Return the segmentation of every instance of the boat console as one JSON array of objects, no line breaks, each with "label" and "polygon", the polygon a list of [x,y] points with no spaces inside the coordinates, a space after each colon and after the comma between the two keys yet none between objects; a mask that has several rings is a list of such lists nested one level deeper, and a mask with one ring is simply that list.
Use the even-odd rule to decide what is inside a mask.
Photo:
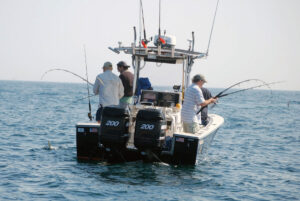
[{"label": "boat console", "polygon": [[176,107],[176,105],[181,103],[181,93],[177,92],[167,92],[148,90],[142,90],[142,92],[139,103],[144,104],[150,105],[149,104],[150,102],[153,106],[166,107]]}]

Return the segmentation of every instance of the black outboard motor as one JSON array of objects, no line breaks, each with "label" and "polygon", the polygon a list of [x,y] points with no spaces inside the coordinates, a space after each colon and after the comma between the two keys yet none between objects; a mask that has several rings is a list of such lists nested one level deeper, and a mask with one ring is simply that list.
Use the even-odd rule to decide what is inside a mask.
[{"label": "black outboard motor", "polygon": [[112,147],[125,148],[127,143],[129,139],[129,134],[128,130],[129,126],[129,113],[127,109],[119,107],[120,106],[108,106],[103,109],[100,130],[100,143],[104,145],[106,147]]},{"label": "black outboard motor", "polygon": [[134,145],[140,150],[146,150],[161,151],[162,148],[165,140],[166,130],[167,127],[165,117],[161,110],[153,109],[147,109],[143,110],[140,110],[137,115],[136,122],[134,140]]}]

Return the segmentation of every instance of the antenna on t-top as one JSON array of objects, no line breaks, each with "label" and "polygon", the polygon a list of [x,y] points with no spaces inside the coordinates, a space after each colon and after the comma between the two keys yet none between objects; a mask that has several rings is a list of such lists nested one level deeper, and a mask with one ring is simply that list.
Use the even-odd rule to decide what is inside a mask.
[{"label": "antenna on t-top", "polygon": [[217,12],[219,1],[220,0],[217,0],[216,8],[215,11],[212,25],[210,35],[208,44],[206,54],[207,57],[208,55],[209,49],[212,36],[214,26]]}]

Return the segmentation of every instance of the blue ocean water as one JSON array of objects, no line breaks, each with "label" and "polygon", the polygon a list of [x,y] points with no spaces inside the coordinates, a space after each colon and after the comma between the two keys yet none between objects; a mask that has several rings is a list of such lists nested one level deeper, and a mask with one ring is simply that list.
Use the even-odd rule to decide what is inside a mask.
[{"label": "blue ocean water", "polygon": [[[224,116],[225,123],[217,134],[207,156],[195,166],[168,166],[159,163],[147,164],[140,162],[134,162],[110,165],[103,163],[86,163],[78,162],[76,158],[75,126],[77,122],[87,121],[88,104],[86,100],[74,101],[87,96],[85,84],[12,81],[0,81],[0,200],[151,200],[300,200],[300,92],[286,91],[273,91],[272,96],[268,90],[253,90],[220,99],[219,104],[209,111]],[[98,102],[97,97],[92,97],[94,113]],[[213,89],[214,95],[222,89]],[[53,150],[47,147],[50,140]]]}]

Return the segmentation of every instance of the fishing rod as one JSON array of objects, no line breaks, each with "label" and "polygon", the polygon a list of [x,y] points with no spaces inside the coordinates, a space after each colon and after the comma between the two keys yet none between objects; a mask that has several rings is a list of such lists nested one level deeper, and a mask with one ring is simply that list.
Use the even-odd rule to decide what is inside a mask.
[{"label": "fishing rod", "polygon": [[84,44],[84,52],[85,62],[86,76],[86,80],[88,95],[88,101],[89,109],[88,116],[90,120],[91,122],[93,118],[91,113],[91,109],[90,96],[89,86],[88,77],[87,62],[86,49]]},{"label": "fishing rod", "polygon": [[248,80],[241,81],[230,86],[216,95],[215,97],[217,98],[221,96],[223,93],[236,86],[238,86],[242,84],[243,83],[249,82],[252,81],[256,81],[261,82],[267,86],[268,86],[269,89],[271,89],[268,85],[267,83],[262,80],[258,79],[246,79]]},{"label": "fishing rod", "polygon": [[257,88],[262,87],[268,85],[276,84],[281,83],[283,82],[281,81],[277,81],[279,82],[273,82],[265,84],[262,84],[257,86],[251,87],[244,89],[243,89],[236,91],[221,95],[216,98],[219,98],[224,97],[229,95],[241,92],[248,90]]},{"label": "fishing rod", "polygon": [[50,72],[55,71],[61,71],[69,73],[77,77],[86,82],[90,85],[93,86],[93,84],[88,81],[88,80],[77,74],[66,69],[58,68],[54,68],[52,69],[51,69],[47,71],[41,76],[41,81],[44,77],[44,76]]},{"label": "fishing rod", "polygon": [[[233,85],[232,85],[219,93],[215,96],[213,97],[214,99],[223,97],[237,93],[253,89],[261,87],[266,86],[270,89],[271,89],[269,85],[278,84],[278,83],[282,83],[284,81],[282,81],[267,83],[261,80],[257,79],[247,79],[249,80],[245,80],[237,83]],[[251,87],[239,90],[225,94],[222,94],[225,92],[234,87],[246,82],[250,82],[248,81],[259,81],[264,83],[262,84]],[[206,107],[208,106],[203,106],[205,107],[201,107],[199,111],[196,113],[197,115]]]},{"label": "fishing rod", "polygon": [[158,36],[160,40],[161,34],[161,0],[159,0],[159,31],[158,29],[159,34],[158,32],[159,35]]},{"label": "fishing rod", "polygon": [[157,44],[166,44],[166,42],[161,36],[161,0],[159,0],[159,26],[158,35]]},{"label": "fishing rod", "polygon": [[146,33],[144,18],[144,14],[142,0],[140,0],[140,7],[142,16],[143,28],[144,39],[142,40],[141,41],[142,44],[144,48],[147,48],[147,45],[149,41],[147,40]]}]

